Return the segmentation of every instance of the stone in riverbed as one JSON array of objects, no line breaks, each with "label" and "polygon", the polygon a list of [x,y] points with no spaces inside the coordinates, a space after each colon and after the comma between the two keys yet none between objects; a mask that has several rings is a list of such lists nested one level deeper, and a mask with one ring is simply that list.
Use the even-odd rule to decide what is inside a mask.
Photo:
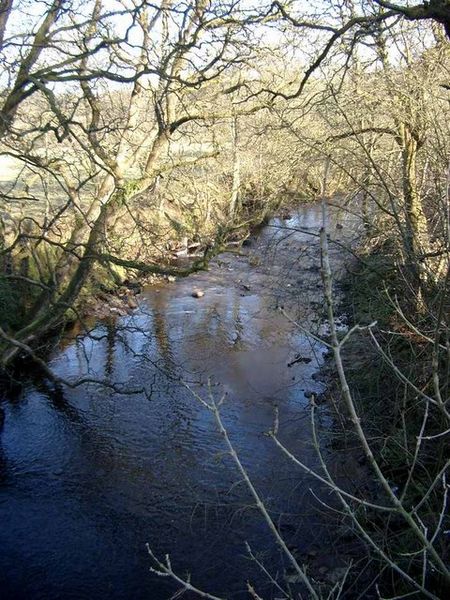
[{"label": "stone in riverbed", "polygon": [[128,296],[127,302],[130,309],[136,309],[138,306],[136,299],[131,296]]},{"label": "stone in riverbed", "polygon": [[205,295],[204,291],[200,290],[194,290],[192,293],[192,297],[197,298],[201,298]]}]

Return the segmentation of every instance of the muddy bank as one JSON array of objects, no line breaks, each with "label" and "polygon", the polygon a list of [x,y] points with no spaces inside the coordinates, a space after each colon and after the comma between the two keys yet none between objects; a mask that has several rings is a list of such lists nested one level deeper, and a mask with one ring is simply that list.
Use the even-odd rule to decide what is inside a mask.
[{"label": "muddy bank", "polygon": [[[281,435],[287,446],[312,468],[318,463],[311,441],[309,397],[324,390],[319,375],[327,348],[306,336],[279,311],[280,306],[296,321],[320,334],[327,332],[322,313],[318,232],[321,222],[321,208],[307,205],[287,220],[275,219],[245,246],[242,255],[223,255],[212,261],[210,270],[177,281],[163,282],[142,290],[129,314],[119,315],[72,330],[54,354],[50,364],[58,375],[72,381],[84,376],[101,382],[55,393],[46,382],[29,376],[14,393],[0,401],[6,417],[0,445],[0,511],[4,525],[0,532],[0,573],[7,598],[94,598],[122,599],[167,598],[177,587],[150,574],[147,541],[159,556],[169,552],[179,573],[191,572],[196,585],[228,598],[247,598],[246,583],[249,579],[266,599],[276,592],[244,549],[246,541],[277,578],[293,577],[228,458],[211,416],[187,393],[182,380],[203,394],[210,379],[215,393],[228,393],[222,414],[233,442],[286,540],[318,580],[329,586],[345,561],[348,543],[318,508],[316,497],[324,493],[317,481],[293,468],[265,434],[272,426],[275,407],[280,412]],[[349,231],[344,215],[334,212],[329,225],[330,236],[344,242]],[[331,254],[337,280],[349,258],[339,245],[332,245]],[[325,405],[318,414],[325,432],[332,419]],[[145,393],[128,393],[143,386]],[[204,293],[200,298],[192,295],[197,289]]]}]

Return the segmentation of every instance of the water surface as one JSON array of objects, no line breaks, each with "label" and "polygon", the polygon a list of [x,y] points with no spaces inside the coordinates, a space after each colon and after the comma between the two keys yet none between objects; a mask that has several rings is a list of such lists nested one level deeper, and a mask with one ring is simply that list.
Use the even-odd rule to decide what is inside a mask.
[{"label": "water surface", "polygon": [[[244,548],[245,540],[274,574],[282,575],[284,567],[278,550],[229,457],[211,415],[182,385],[183,380],[205,398],[209,379],[215,396],[227,393],[222,417],[245,466],[286,538],[300,556],[326,548],[328,532],[311,491],[321,494],[314,480],[298,471],[283,457],[266,434],[272,425],[275,406],[279,409],[282,436],[291,450],[312,466],[317,464],[310,433],[309,392],[323,389],[316,376],[323,359],[325,346],[312,341],[278,311],[281,306],[304,326],[323,331],[317,234],[321,223],[320,206],[304,207],[286,221],[274,219],[244,250],[244,256],[225,254],[216,259],[207,272],[145,290],[139,297],[139,307],[128,316],[106,320],[78,333],[72,332],[53,355],[50,364],[58,375],[72,381],[84,375],[133,390],[144,387],[147,393],[127,394],[94,383],[56,393],[49,384],[32,376],[25,378],[19,392],[0,400],[7,416],[0,438],[0,589],[2,598],[30,600],[83,599],[132,600],[170,598],[178,586],[151,573],[146,543],[160,556],[170,552],[174,568],[182,575],[191,571],[193,583],[213,593],[231,598],[247,598],[246,583],[250,579],[267,599],[274,593]],[[332,246],[332,258],[338,271],[346,258],[339,246]],[[339,215],[334,215],[329,227],[333,238],[340,238]],[[201,299],[191,297],[195,288],[206,292]],[[326,409],[321,409],[320,419],[327,421]]]}]

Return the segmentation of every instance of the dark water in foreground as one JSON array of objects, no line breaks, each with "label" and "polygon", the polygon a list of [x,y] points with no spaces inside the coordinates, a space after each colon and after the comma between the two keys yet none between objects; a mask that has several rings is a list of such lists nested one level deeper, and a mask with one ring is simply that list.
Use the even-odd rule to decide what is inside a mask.
[{"label": "dark water in foreground", "polygon": [[[246,250],[248,256],[221,255],[209,272],[147,290],[139,297],[140,305],[132,314],[95,325],[89,332],[69,337],[52,359],[51,366],[62,377],[73,380],[82,375],[146,389],[147,394],[125,395],[94,383],[55,394],[44,382],[24,381],[20,394],[0,400],[7,416],[0,438],[0,598],[5,599],[41,600],[72,599],[168,599],[178,586],[151,573],[145,545],[148,541],[157,555],[171,554],[173,567],[181,575],[190,570],[193,582],[211,592],[231,598],[247,598],[246,582],[250,579],[265,598],[273,597],[270,587],[245,551],[244,540],[275,575],[284,569],[277,549],[225,449],[211,416],[179,382],[181,378],[205,395],[204,383],[211,377],[215,394],[229,394],[223,409],[223,419],[247,469],[285,536],[299,554],[329,549],[329,534],[321,516],[312,509],[316,502],[309,488],[321,493],[314,481],[289,464],[264,433],[271,427],[275,406],[279,407],[282,436],[291,450],[312,466],[317,463],[310,441],[308,391],[322,389],[313,378],[323,360],[324,346],[311,342],[276,309],[282,305],[305,326],[319,328],[318,315],[321,309],[318,242],[313,235],[320,226],[320,207],[304,207],[288,221],[274,220]],[[332,238],[341,236],[334,217],[330,227]],[[334,264],[342,265],[342,251],[334,247]],[[190,297],[196,287],[206,291],[201,300]],[[288,365],[299,356],[311,360]],[[326,423],[326,409],[321,408],[320,419]]]}]

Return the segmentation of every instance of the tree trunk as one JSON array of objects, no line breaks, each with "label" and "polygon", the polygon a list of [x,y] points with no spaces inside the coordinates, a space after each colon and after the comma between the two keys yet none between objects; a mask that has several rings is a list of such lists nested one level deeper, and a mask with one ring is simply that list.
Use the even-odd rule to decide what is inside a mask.
[{"label": "tree trunk", "polygon": [[232,185],[229,212],[230,217],[232,220],[235,216],[238,208],[240,187],[241,183],[240,174],[240,161],[238,145],[239,141],[238,119],[235,115],[232,122],[232,133],[233,155],[233,162]]},{"label": "tree trunk", "polygon": [[417,164],[418,142],[406,124],[400,124],[400,135],[402,151],[403,185],[403,190],[405,213],[405,247],[409,271],[415,288],[419,290],[424,282],[424,275],[422,266],[423,256],[429,248],[429,241],[427,220],[423,210],[422,201],[417,183]]},{"label": "tree trunk", "polygon": [[[96,254],[103,238],[105,226],[108,218],[123,201],[124,190],[120,189],[113,194],[108,203],[102,206],[98,217],[93,225],[82,256],[79,261],[78,265],[61,295],[55,302],[44,303],[32,322],[16,333],[13,337],[20,342],[30,345],[63,322],[66,311],[73,305],[88,277],[96,260]],[[10,347],[3,352],[1,359],[1,365],[5,366],[18,354],[18,346]]]}]

